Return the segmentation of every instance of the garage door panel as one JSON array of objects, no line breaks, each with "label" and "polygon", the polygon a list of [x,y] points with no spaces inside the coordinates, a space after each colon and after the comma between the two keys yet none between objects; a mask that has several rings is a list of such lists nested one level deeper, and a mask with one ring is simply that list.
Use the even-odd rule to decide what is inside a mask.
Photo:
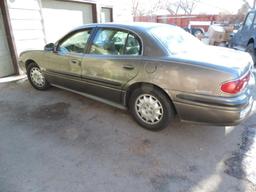
[{"label": "garage door panel", "polygon": [[35,49],[35,45],[37,45],[38,49],[43,49],[45,45],[44,41],[41,39],[34,39],[29,40],[19,40],[16,42],[20,44],[21,45],[17,48],[17,52],[19,53],[25,50],[33,50]]},{"label": "garage door panel", "polygon": [[31,29],[35,30],[33,29],[42,29],[42,24],[40,20],[23,20],[22,22],[19,20],[13,20],[12,23],[13,25],[12,26],[13,30],[18,30]]},{"label": "garage door panel", "polygon": [[36,9],[40,10],[40,8],[38,2],[34,0],[7,0],[8,7],[11,8],[15,8],[22,9],[20,8],[27,9],[34,9],[32,10]]},{"label": "garage door panel", "polygon": [[17,40],[27,40],[38,39],[42,39],[44,38],[44,34],[42,30],[17,30],[13,32],[14,35]]},{"label": "garage door panel", "polygon": [[9,9],[10,18],[13,19],[26,20],[24,19],[37,20],[41,20],[40,10],[30,10],[14,9]]},{"label": "garage door panel", "polygon": [[47,42],[54,42],[71,30],[76,27],[87,23],[91,23],[93,22],[92,11],[92,5],[84,3],[70,2],[62,2],[51,0],[43,0],[42,3],[42,9],[44,21]]}]

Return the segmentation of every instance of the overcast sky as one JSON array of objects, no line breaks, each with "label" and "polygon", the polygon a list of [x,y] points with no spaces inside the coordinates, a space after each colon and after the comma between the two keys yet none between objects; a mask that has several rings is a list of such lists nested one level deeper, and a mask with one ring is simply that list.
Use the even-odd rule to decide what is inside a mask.
[{"label": "overcast sky", "polygon": [[[193,13],[198,14],[200,13],[217,14],[220,12],[225,12],[233,14],[237,13],[238,9],[243,5],[243,0],[198,0],[201,2],[199,3],[198,3]],[[154,3],[155,3],[159,0],[139,0],[140,5],[146,10],[150,9]],[[121,7],[126,7],[127,9],[127,5],[131,5],[132,4],[132,0],[113,0],[118,7],[118,5]],[[252,5],[253,0],[246,0]],[[169,0],[172,1],[178,1],[176,0]],[[100,1],[104,1],[106,0],[102,0]],[[169,13],[167,12],[165,11],[165,13]],[[187,0],[189,1],[191,0]]]},{"label": "overcast sky", "polygon": [[[218,13],[221,11],[233,13],[237,13],[238,9],[243,5],[243,0],[201,0],[201,3],[198,5],[197,6],[195,11],[196,13],[200,12],[207,13]],[[252,4],[253,0],[247,0],[248,2]]]}]

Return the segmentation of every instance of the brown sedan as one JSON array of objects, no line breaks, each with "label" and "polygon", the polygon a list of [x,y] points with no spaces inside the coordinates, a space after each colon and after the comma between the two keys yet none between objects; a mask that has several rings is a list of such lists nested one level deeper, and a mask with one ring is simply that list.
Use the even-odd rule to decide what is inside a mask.
[{"label": "brown sedan", "polygon": [[254,78],[252,72],[252,58],[246,53],[228,49],[209,46],[203,44],[198,40],[180,28],[170,25],[150,23],[132,23],[130,24],[89,24],[73,30],[55,43],[47,44],[44,50],[22,52],[19,62],[22,69],[27,72],[28,78],[33,87],[40,90],[47,90],[51,85],[84,95],[120,108],[127,108],[138,123],[147,129],[155,131],[165,128],[177,113],[181,120],[223,125],[237,124],[250,114],[253,102],[251,88],[254,84]]}]

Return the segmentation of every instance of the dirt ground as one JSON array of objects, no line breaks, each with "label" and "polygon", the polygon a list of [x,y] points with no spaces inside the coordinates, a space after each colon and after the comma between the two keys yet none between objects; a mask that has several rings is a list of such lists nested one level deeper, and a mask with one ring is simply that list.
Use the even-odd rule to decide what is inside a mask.
[{"label": "dirt ground", "polygon": [[0,192],[119,192],[251,192],[256,191],[255,172],[255,166],[252,162],[255,158],[256,119],[254,115],[241,125],[233,127],[220,127],[196,125],[179,122],[178,118],[171,126],[160,132],[151,132],[143,129],[134,122],[126,111],[123,111],[72,93],[55,88],[45,92],[34,90],[27,81],[22,81],[0,84]]}]

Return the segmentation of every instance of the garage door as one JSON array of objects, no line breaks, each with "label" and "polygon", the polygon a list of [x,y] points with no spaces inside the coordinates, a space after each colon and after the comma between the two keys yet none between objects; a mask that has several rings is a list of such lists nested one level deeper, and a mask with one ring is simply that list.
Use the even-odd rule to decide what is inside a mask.
[{"label": "garage door", "polygon": [[0,11],[0,77],[2,77],[10,75],[14,73],[13,65],[12,62],[10,54],[9,49],[7,42],[6,36],[4,28],[3,20],[1,10]]},{"label": "garage door", "polygon": [[93,21],[92,5],[91,4],[72,2],[63,2],[52,0],[42,0],[42,8],[45,30],[47,43],[54,42],[57,40],[69,31],[74,28],[82,25],[88,23],[92,23]]}]

